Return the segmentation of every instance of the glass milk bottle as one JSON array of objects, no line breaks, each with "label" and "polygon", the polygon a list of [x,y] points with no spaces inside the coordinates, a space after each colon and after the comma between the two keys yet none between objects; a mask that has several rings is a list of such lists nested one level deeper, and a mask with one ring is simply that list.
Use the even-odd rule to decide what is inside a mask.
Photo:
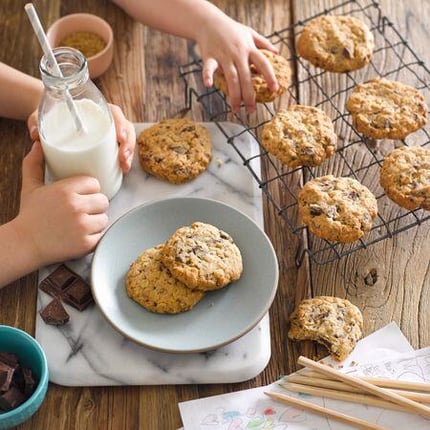
[{"label": "glass milk bottle", "polygon": [[[85,175],[97,178],[100,184],[102,192],[110,199],[116,194],[122,184],[122,174],[119,163],[115,126],[110,111],[102,94],[89,78],[88,65],[85,57],[77,50],[70,48],[55,48],[54,54],[63,76],[59,77],[54,71],[47,57],[43,56],[40,63],[40,69],[45,89],[39,108],[39,133],[49,175],[55,180],[77,175]],[[71,102],[71,97],[83,124],[84,131],[78,131],[70,106]]]}]

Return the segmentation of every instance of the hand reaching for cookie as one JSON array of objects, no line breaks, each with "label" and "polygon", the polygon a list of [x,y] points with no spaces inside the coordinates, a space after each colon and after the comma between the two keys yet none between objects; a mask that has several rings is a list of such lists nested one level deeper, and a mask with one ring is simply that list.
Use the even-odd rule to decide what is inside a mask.
[{"label": "hand reaching for cookie", "polygon": [[227,81],[229,95],[233,111],[237,112],[242,101],[248,111],[252,112],[256,106],[255,93],[251,80],[250,64],[254,65],[257,71],[264,77],[270,90],[276,94],[278,87],[278,83],[271,63],[259,49],[266,49],[277,54],[277,50],[269,41],[254,30],[236,21],[229,17],[214,5],[205,0],[160,0],[156,2],[147,0],[112,0],[138,21],[162,31],[192,40],[198,44],[204,64],[203,69],[203,81],[206,86],[213,86],[213,73],[218,69],[224,73]]},{"label": "hand reaching for cookie", "polygon": [[258,48],[265,48],[277,54],[277,49],[265,38],[251,28],[241,24],[221,14],[217,19],[218,25],[212,20],[212,25],[202,25],[202,30],[197,38],[203,61],[203,81],[206,87],[213,86],[213,74],[218,68],[222,71],[226,79],[233,112],[238,112],[242,100],[248,112],[254,112],[256,103],[255,92],[251,80],[251,72],[249,64],[253,64],[266,81],[269,89],[275,93],[278,89],[278,83],[272,66],[269,60]]}]

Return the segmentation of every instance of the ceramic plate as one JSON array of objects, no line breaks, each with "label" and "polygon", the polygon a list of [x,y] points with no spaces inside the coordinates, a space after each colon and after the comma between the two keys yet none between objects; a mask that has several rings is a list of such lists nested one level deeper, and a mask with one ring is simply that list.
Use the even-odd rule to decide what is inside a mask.
[{"label": "ceramic plate", "polygon": [[[241,212],[221,202],[202,198],[182,197],[150,202],[128,212],[109,227],[95,251],[91,271],[92,290],[96,303],[112,326],[126,337],[142,345],[161,351],[182,353],[207,351],[229,343],[242,336],[253,328],[267,312],[274,298],[278,282],[278,265],[276,255],[269,239],[253,220]],[[126,296],[125,277],[131,263],[146,249],[164,242],[180,227],[188,225],[196,221],[212,224],[230,234],[242,253],[244,270],[240,279],[217,291],[210,292],[190,311],[175,315],[157,314],[148,311]]]}]

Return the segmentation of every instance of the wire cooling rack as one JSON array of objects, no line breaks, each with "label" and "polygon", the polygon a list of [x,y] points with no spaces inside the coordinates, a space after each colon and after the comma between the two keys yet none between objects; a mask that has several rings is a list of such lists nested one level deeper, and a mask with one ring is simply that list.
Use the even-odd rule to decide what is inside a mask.
[{"label": "wire cooling rack", "polygon": [[[229,101],[220,91],[204,89],[201,79],[202,62],[196,54],[192,62],[180,67],[180,75],[185,80],[186,106],[190,107],[194,97],[200,102],[207,120],[215,122],[228,141],[234,148],[277,212],[285,219],[290,227],[301,239],[301,245],[296,257],[296,263],[300,265],[306,253],[314,263],[324,264],[335,260],[414,227],[430,219],[430,213],[422,210],[409,211],[398,206],[387,197],[379,184],[379,170],[386,155],[395,147],[403,145],[429,145],[430,138],[428,125],[401,141],[373,141],[365,138],[354,129],[349,113],[345,110],[345,103],[349,93],[357,84],[376,77],[382,77],[403,82],[417,88],[429,104],[430,98],[429,78],[430,71],[390,20],[382,12],[378,2],[369,0],[349,0],[277,31],[267,36],[279,49],[281,54],[289,60],[293,68],[295,79],[286,93],[275,103],[262,105],[264,121],[257,121],[242,112],[233,115]],[[297,210],[297,193],[304,182],[315,177],[328,174],[353,177],[369,188],[377,198],[379,212],[371,231],[355,242],[347,244],[330,242],[316,237],[311,234],[303,235],[305,227],[300,223]],[[282,165],[264,149],[259,140],[261,128],[275,113],[280,105],[297,104],[313,105],[325,111],[332,119],[338,138],[338,147],[334,155],[316,168],[303,167],[292,169]],[[334,74],[313,66],[295,53],[294,42],[308,21],[323,14],[334,14],[355,16],[367,24],[375,37],[375,47],[372,60],[368,66],[360,70],[338,75],[333,79]],[[250,133],[260,144],[260,154],[249,159],[242,153],[238,137],[244,133]],[[243,130],[235,135],[223,125],[226,118],[232,118],[243,126]],[[257,158],[262,166],[261,173],[253,168]]]}]

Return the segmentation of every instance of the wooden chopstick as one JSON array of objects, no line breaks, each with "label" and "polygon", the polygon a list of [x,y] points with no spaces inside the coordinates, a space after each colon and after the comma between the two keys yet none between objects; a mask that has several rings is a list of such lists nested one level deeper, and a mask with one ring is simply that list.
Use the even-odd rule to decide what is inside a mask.
[{"label": "wooden chopstick", "polygon": [[[380,378],[361,376],[356,376],[356,378],[363,380],[375,385],[386,388],[390,388],[408,390],[413,391],[430,392],[430,384],[420,382],[408,381],[397,380],[384,378]],[[295,373],[298,374],[309,377],[315,377],[323,379],[331,379],[331,377],[327,375],[324,375],[317,371],[304,368]]]},{"label": "wooden chopstick", "polygon": [[310,411],[315,413],[356,427],[363,430],[390,430],[385,427],[370,423],[360,419],[326,408],[284,394],[272,392],[265,392],[266,395],[273,399],[281,402],[285,404],[292,405],[299,408]]},{"label": "wooden chopstick", "polygon": [[405,410],[400,406],[379,398],[375,396],[367,394],[343,391],[307,385],[286,382],[286,383],[279,384],[287,390],[293,392],[301,393],[333,399],[337,400],[346,401],[354,403],[359,403],[386,409]]},{"label": "wooden chopstick", "polygon": [[324,374],[353,386],[357,387],[376,396],[392,402],[403,407],[410,412],[414,412],[427,417],[430,417],[430,408],[419,403],[401,396],[384,388],[379,387],[368,382],[352,376],[351,375],[343,374],[336,370],[330,367],[314,361],[302,356],[298,358],[298,363]]},{"label": "wooden chopstick", "polygon": [[[290,383],[300,384],[310,386],[321,388],[325,388],[333,390],[343,391],[355,393],[363,393],[362,389],[348,385],[336,380],[309,376],[305,373],[299,374],[295,373],[284,377],[284,380]],[[389,390],[409,399],[424,403],[430,403],[430,395],[422,392],[414,392],[395,389],[391,389]],[[319,372],[312,372],[317,374]]]}]

